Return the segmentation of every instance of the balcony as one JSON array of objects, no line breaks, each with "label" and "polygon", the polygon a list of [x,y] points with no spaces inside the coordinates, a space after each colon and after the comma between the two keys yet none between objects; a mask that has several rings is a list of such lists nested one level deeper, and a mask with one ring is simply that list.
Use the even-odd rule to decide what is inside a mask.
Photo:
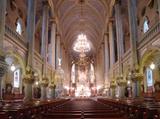
[{"label": "balcony", "polygon": [[149,42],[155,38],[153,37],[156,37],[159,33],[160,35],[160,22],[157,23],[150,28],[139,40],[138,43],[138,49],[142,47]]},{"label": "balcony", "polygon": [[10,26],[5,25],[5,35],[9,37],[12,41],[20,45],[23,45],[25,48],[27,46],[27,42],[24,41],[26,40],[15,31],[9,27]]}]

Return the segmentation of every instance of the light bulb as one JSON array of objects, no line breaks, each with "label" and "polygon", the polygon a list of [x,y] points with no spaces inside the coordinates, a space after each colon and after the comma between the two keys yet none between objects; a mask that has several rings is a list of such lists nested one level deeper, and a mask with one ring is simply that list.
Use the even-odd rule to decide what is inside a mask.
[{"label": "light bulb", "polygon": [[15,71],[15,69],[16,69],[14,65],[11,65],[10,69],[12,70],[10,71]]},{"label": "light bulb", "polygon": [[130,84],[132,82],[129,80],[128,79],[127,84]]},{"label": "light bulb", "polygon": [[152,62],[150,65],[150,67],[152,70],[155,69],[155,64]]},{"label": "light bulb", "polygon": [[37,80],[35,83],[37,86],[39,84]]}]

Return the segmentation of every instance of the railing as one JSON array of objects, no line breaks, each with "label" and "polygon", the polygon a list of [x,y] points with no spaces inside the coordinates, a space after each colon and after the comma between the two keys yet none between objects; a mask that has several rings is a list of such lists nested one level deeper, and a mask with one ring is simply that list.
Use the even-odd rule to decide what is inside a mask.
[{"label": "railing", "polygon": [[18,42],[22,45],[26,46],[27,44],[24,40],[24,38],[17,33],[15,32],[17,31],[12,30],[9,26],[5,25],[5,34],[10,37],[11,37],[13,41]]},{"label": "railing", "polygon": [[157,23],[150,28],[139,40],[138,43],[138,48],[144,45],[148,42],[152,40],[150,39],[152,39],[157,35],[160,33],[160,22]]},{"label": "railing", "polygon": [[[27,49],[27,42],[25,42],[25,39],[15,31],[8,26],[6,24],[5,29],[5,35],[9,37],[11,40],[12,41],[18,44],[26,49]],[[34,49],[35,57],[41,64],[43,63],[42,58],[40,54],[41,53],[39,53],[35,50]],[[47,66],[50,71],[52,68],[52,66],[48,63],[47,62]]]}]

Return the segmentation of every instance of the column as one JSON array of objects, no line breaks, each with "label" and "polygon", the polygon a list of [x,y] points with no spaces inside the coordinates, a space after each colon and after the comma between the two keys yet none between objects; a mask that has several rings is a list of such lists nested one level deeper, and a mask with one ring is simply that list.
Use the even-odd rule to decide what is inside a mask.
[{"label": "column", "polygon": [[140,95],[141,90],[139,89],[141,89],[140,86],[141,86],[140,83],[142,78],[143,78],[142,74],[139,73],[138,66],[137,48],[137,45],[136,47],[138,37],[137,36],[137,24],[136,17],[137,13],[136,15],[137,11],[136,11],[137,9],[136,4],[137,4],[135,0],[128,0],[128,6],[129,20],[130,34],[131,54],[131,65],[132,71],[131,71],[132,87],[132,95],[133,93],[132,97],[139,97]]},{"label": "column", "polygon": [[3,49],[4,40],[5,28],[5,19],[6,5],[6,0],[0,0],[0,55],[2,55]]},{"label": "column", "polygon": [[[106,91],[107,91],[109,87],[108,88],[109,85],[109,81],[110,83],[109,78],[109,64],[110,60],[109,62],[110,58],[109,53],[109,44],[108,33],[105,33],[104,36],[104,57],[105,61],[104,59],[105,66],[104,64],[105,67],[104,71],[105,81],[105,86],[104,86]],[[106,96],[108,93],[110,92],[106,92]]]},{"label": "column", "polygon": [[46,93],[46,89],[48,85],[47,69],[47,61],[48,45],[48,27],[49,11],[49,7],[48,2],[43,2],[43,12],[42,27],[42,40],[41,53],[43,60],[43,70],[42,74],[41,89],[41,100],[46,100],[47,96]]},{"label": "column", "polygon": [[160,0],[157,0],[158,4],[158,8],[159,18],[160,20]]},{"label": "column", "polygon": [[43,11],[42,27],[42,41],[41,45],[42,43],[41,49],[41,53],[43,60],[43,78],[46,78],[47,72],[47,60],[48,46],[48,23],[49,13],[49,9],[48,2],[44,2]]},{"label": "column", "polygon": [[56,33],[56,24],[54,20],[54,18],[52,22],[51,35],[51,49],[48,50],[50,50],[50,54],[49,61],[51,64],[53,68],[54,70],[56,66],[54,65],[56,65],[55,58],[55,50],[56,46],[55,48]]},{"label": "column", "polygon": [[5,62],[5,56],[3,48],[4,41],[5,27],[5,18],[6,4],[6,0],[0,0],[0,102],[2,99],[2,78],[4,75],[7,69],[7,66]]},{"label": "column", "polygon": [[109,57],[110,59],[109,52],[109,42],[108,35],[106,32],[104,35],[104,47],[105,45],[104,51],[105,55],[104,53],[105,57],[105,81],[109,82],[108,74],[109,72]]},{"label": "column", "polygon": [[60,49],[60,34],[57,34],[56,37],[56,70],[58,67],[58,61],[59,63],[58,59],[61,58],[60,55],[61,50]]},{"label": "column", "polygon": [[120,98],[124,98],[125,97],[125,93],[126,81],[122,79],[124,78],[122,77],[118,77],[117,81],[118,85],[118,95],[119,93],[118,97]]},{"label": "column", "polygon": [[123,35],[123,27],[122,18],[120,5],[118,0],[115,5],[115,18],[116,28],[117,40],[118,54],[119,68],[119,76],[122,76],[123,72],[122,71],[122,58],[124,51]]},{"label": "column", "polygon": [[43,101],[47,99],[47,92],[46,94],[47,90],[48,82],[47,84],[44,80],[44,82],[41,82],[41,100]]},{"label": "column", "polygon": [[24,79],[25,87],[25,94],[24,101],[28,101],[32,100],[32,85],[34,81],[33,63],[34,57],[34,42],[35,26],[35,22],[36,6],[36,0],[28,0],[28,4],[27,17],[28,15],[27,20],[27,29],[26,38],[28,41],[28,58],[27,62],[26,75],[25,74],[23,81]]},{"label": "column", "polygon": [[115,88],[116,90],[116,86],[115,81],[111,81],[110,88],[110,95],[113,99],[115,96],[116,92]]},{"label": "column", "polygon": [[49,97],[49,99],[54,99],[55,97],[55,87],[56,89],[55,85],[50,85],[49,88],[50,92]]},{"label": "column", "polygon": [[55,78],[54,80],[55,74],[55,70],[53,70],[52,73],[51,79],[48,85],[49,85],[48,88],[49,88],[48,92],[49,96],[48,94],[49,98],[50,99],[54,99],[55,97]]},{"label": "column", "polygon": [[128,0],[128,6],[129,20],[130,34],[130,40],[131,48],[132,62],[132,68],[134,69],[136,68],[138,64],[137,53],[137,47],[136,45],[138,37],[137,36],[137,28],[136,13],[137,13],[136,10],[137,9],[136,6],[136,1],[134,0]]},{"label": "column", "polygon": [[114,43],[113,30],[113,23],[112,19],[110,19],[109,24],[109,37],[110,51],[110,68],[113,68],[113,66],[115,62],[115,49],[114,45],[115,47]]}]

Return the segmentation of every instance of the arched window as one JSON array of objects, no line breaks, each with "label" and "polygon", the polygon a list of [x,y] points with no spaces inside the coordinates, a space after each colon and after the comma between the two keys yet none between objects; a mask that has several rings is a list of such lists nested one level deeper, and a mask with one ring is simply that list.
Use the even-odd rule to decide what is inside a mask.
[{"label": "arched window", "polygon": [[16,32],[21,35],[22,33],[22,21],[19,17],[16,23]]},{"label": "arched window", "polygon": [[143,32],[146,33],[149,29],[149,21],[147,17],[144,19],[143,26]]}]

